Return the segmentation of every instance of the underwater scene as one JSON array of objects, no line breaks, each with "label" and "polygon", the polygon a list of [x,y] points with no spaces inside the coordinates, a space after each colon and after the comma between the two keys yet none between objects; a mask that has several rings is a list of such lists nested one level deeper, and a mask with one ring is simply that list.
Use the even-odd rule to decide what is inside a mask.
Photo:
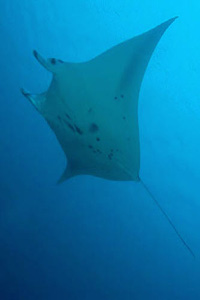
[{"label": "underwater scene", "polygon": [[0,300],[200,300],[200,78],[200,17],[200,3],[194,0],[182,1],[82,0],[0,0],[0,129]]}]

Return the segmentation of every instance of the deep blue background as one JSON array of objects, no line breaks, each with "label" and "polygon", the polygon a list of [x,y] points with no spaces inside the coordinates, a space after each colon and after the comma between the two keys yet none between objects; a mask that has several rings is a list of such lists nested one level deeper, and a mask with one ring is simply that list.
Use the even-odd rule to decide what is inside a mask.
[{"label": "deep blue background", "polygon": [[[24,300],[35,299],[102,299],[135,299],[200,299],[200,196],[200,84],[200,39],[199,35],[200,21],[199,15],[200,5],[197,0],[186,1],[180,0],[143,0],[139,1],[125,0],[64,0],[0,0],[0,177],[0,299]],[[151,191],[167,212],[184,238],[196,254],[196,260],[192,259],[158,209],[140,184],[119,182],[111,182],[87,176],[77,177],[57,187],[56,182],[65,167],[65,157],[53,133],[43,119],[20,93],[20,87],[24,87],[37,94],[48,88],[51,75],[36,62],[31,51],[36,48],[45,57],[56,57],[66,61],[78,62],[89,59],[116,44],[143,32],[176,15],[181,16],[167,31],[156,49],[148,68],[141,88],[139,112],[141,143],[141,176]]]}]

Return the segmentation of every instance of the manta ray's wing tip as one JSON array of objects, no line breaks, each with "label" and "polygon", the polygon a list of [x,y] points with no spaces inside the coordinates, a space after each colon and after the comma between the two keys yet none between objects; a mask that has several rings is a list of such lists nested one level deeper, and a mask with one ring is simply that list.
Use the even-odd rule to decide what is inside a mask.
[{"label": "manta ray's wing tip", "polygon": [[159,31],[163,33],[174,21],[178,18],[178,16],[174,16],[176,17],[171,18],[157,26],[156,28],[160,30]]},{"label": "manta ray's wing tip", "polygon": [[178,16],[176,16],[172,18],[172,22],[173,22],[180,17]]},{"label": "manta ray's wing tip", "polygon": [[169,19],[167,22],[171,24],[172,23],[178,18],[179,18],[179,16],[175,16],[175,17]]}]

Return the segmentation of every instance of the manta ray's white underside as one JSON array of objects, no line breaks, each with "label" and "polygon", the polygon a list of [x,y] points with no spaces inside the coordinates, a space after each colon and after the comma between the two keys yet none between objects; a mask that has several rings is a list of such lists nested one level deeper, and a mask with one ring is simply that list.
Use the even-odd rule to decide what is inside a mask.
[{"label": "manta ray's white underside", "polygon": [[88,174],[112,180],[139,180],[140,158],[139,132],[138,119],[138,101],[140,88],[143,77],[149,61],[156,46],[165,31],[176,18],[173,18],[153,29],[141,35],[124,42],[114,47],[93,59],[83,63],[69,63],[53,58],[45,60],[34,50],[34,54],[38,61],[47,69],[53,73],[53,78],[49,88],[46,92],[38,95],[33,95],[22,89],[22,92],[31,102],[46,120],[55,134],[67,158],[67,167],[60,180],[61,181],[76,175],[83,174]]}]

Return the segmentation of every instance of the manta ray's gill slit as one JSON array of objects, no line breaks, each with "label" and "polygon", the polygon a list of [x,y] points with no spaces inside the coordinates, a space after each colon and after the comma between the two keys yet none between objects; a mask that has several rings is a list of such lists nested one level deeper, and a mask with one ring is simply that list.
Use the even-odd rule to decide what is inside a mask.
[{"label": "manta ray's gill slit", "polygon": [[[63,122],[74,132],[76,132],[80,135],[84,134],[83,133],[83,131],[75,124],[72,125],[68,120],[64,119],[62,119],[60,115],[57,115],[57,118],[62,125],[62,121]],[[71,122],[72,120],[69,115],[65,113],[66,116]]]},{"label": "manta ray's gill slit", "polygon": [[74,126],[76,130],[76,132],[80,135],[84,134],[83,133],[83,132],[75,123]]},{"label": "manta ray's gill slit", "polygon": [[69,129],[75,133],[75,129],[74,128],[69,122],[64,119],[65,120],[63,120],[66,125],[67,125]]},{"label": "manta ray's gill slit", "polygon": [[70,116],[68,115],[70,114],[65,113],[65,116],[70,120],[72,120]]}]

